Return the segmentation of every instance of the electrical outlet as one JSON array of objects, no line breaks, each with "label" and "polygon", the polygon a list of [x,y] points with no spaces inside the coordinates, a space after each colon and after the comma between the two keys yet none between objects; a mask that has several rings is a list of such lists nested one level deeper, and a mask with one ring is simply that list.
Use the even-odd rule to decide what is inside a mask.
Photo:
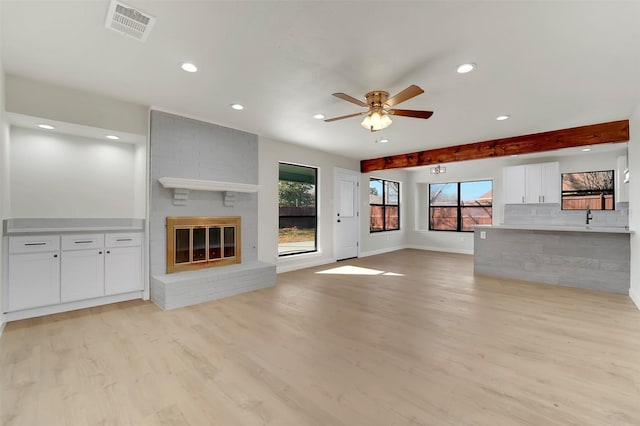
[{"label": "electrical outlet", "polygon": [[480,239],[486,239],[486,231],[481,231],[480,234]]}]

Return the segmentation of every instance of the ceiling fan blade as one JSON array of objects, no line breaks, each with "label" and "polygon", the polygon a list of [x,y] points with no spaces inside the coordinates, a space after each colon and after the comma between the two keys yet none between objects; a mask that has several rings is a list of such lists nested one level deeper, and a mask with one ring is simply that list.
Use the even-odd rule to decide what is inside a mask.
[{"label": "ceiling fan blade", "polygon": [[434,115],[432,111],[409,110],[399,109],[390,109],[388,114],[399,116],[403,116],[417,118],[427,119]]},{"label": "ceiling fan blade", "polygon": [[391,107],[414,97],[425,92],[418,85],[411,85],[386,101],[385,104]]},{"label": "ceiling fan blade", "polygon": [[346,101],[356,104],[356,105],[368,108],[369,106],[364,102],[351,96],[344,93],[333,93],[332,95]]},{"label": "ceiling fan blade", "polygon": [[331,122],[339,120],[353,117],[358,116],[364,115],[368,113],[368,111],[366,111],[362,112],[353,114],[336,117],[323,120],[326,122]]}]

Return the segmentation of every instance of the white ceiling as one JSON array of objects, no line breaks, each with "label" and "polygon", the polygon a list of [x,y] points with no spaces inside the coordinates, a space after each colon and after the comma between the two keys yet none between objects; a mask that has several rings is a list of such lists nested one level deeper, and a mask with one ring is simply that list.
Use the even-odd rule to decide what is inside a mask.
[{"label": "white ceiling", "polygon": [[[158,18],[145,44],[104,28],[109,1],[2,0],[2,59],[5,72],[101,93],[136,103],[155,106],[282,141],[290,142],[361,159],[628,118],[640,99],[640,2],[498,1],[385,2],[293,1],[125,1]],[[394,94],[411,84],[419,85],[427,92],[402,104],[398,108],[435,110],[429,121],[395,116],[393,126],[373,134],[360,127],[358,117],[328,124],[311,116],[319,112],[331,117],[360,111],[359,107],[330,96],[340,91],[362,99],[368,90],[380,89]],[[464,76],[455,73],[456,66],[465,62],[477,62],[477,70]],[[192,75],[178,68],[185,61],[196,62],[200,71]],[[239,113],[228,106],[237,101],[247,108]],[[513,118],[499,123],[494,118],[507,113]],[[391,140],[386,145],[374,142],[383,137]]]}]

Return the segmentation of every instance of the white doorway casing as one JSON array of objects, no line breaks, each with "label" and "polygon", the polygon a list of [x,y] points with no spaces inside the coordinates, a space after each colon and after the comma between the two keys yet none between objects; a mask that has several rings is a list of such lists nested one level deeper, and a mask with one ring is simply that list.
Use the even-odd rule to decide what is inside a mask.
[{"label": "white doorway casing", "polygon": [[351,258],[358,257],[359,253],[360,228],[359,217],[359,200],[360,196],[359,192],[360,172],[334,167],[334,251],[336,260],[341,260]]}]

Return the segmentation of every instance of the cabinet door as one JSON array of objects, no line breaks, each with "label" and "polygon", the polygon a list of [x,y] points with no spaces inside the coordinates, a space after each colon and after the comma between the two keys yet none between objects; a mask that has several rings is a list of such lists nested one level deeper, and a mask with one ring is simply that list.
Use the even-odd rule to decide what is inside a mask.
[{"label": "cabinet door", "polygon": [[525,199],[527,204],[542,203],[542,169],[541,164],[530,164],[526,166],[525,178],[526,184],[526,189],[525,191],[526,195]]},{"label": "cabinet door", "polygon": [[141,290],[143,289],[142,276],[142,251],[140,246],[135,247],[129,247],[107,248],[105,259],[105,294],[109,295]]},{"label": "cabinet door", "polygon": [[13,254],[9,255],[8,312],[19,310],[60,303],[60,262],[58,252],[45,252],[41,253]]},{"label": "cabinet door", "polygon": [[525,166],[512,166],[503,168],[503,172],[504,204],[521,204],[525,202]]},{"label": "cabinet door", "polygon": [[92,249],[90,250],[66,251],[62,252],[61,273],[61,301],[66,302],[104,296],[104,260],[103,249]]},{"label": "cabinet door", "polygon": [[559,166],[559,162],[552,162],[548,163],[544,163],[540,164],[541,168],[542,187],[541,196],[541,203],[553,203],[557,204],[561,203],[561,179]]}]

